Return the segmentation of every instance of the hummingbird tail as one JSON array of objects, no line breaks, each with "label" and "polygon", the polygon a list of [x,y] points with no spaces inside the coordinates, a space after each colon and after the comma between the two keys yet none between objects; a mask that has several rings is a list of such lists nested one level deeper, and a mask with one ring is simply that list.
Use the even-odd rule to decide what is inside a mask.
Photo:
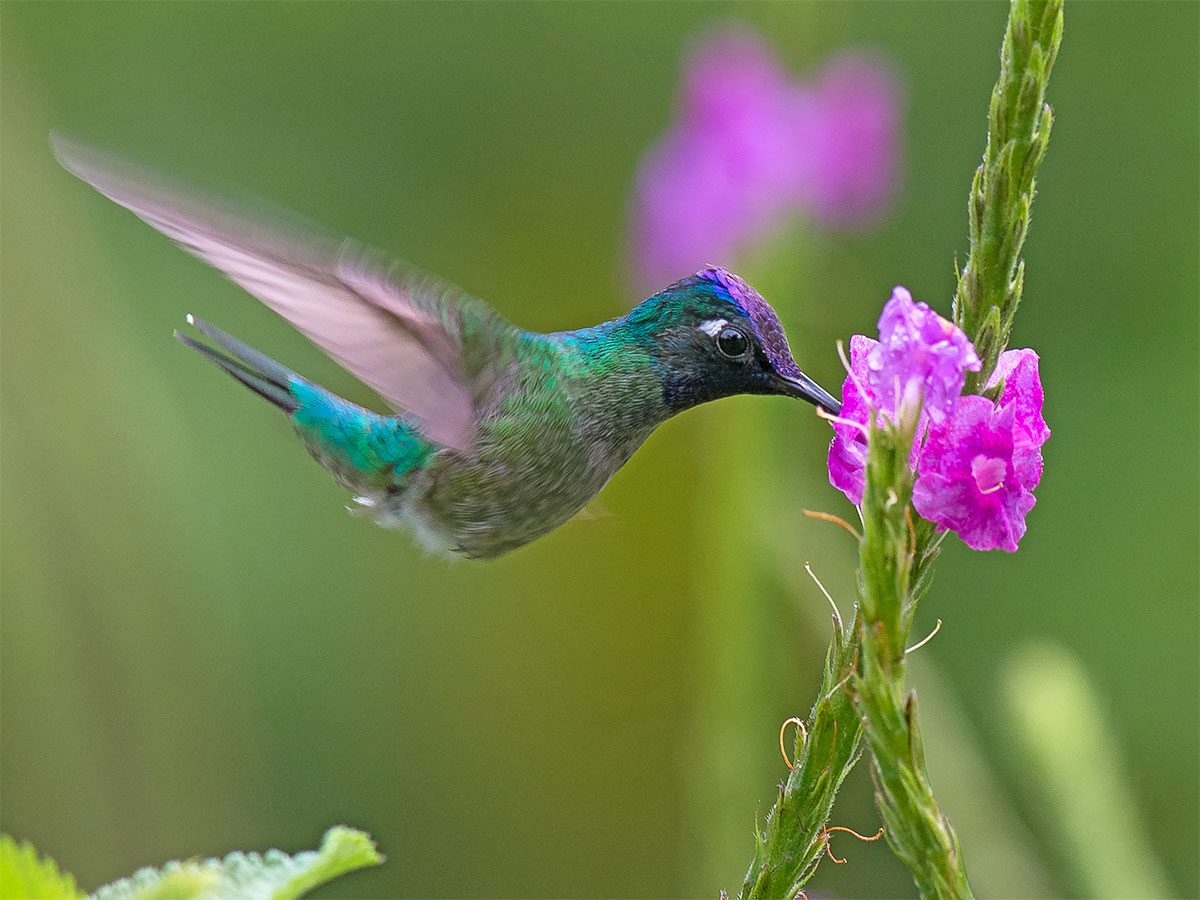
[{"label": "hummingbird tail", "polygon": [[254,392],[290,415],[299,408],[300,402],[291,392],[292,381],[299,377],[283,365],[248,346],[225,332],[206,322],[188,315],[187,322],[228,352],[228,354],[177,331],[173,334],[178,340],[195,350]]},{"label": "hummingbird tail", "polygon": [[[405,419],[379,414],[342,399],[212,325],[189,315],[187,322],[212,341],[216,347],[175,331],[175,337],[263,398],[288,414],[305,448],[345,487],[369,499],[378,499],[403,484],[404,477],[424,466],[438,448]],[[389,509],[381,507],[375,518],[390,516]]]}]

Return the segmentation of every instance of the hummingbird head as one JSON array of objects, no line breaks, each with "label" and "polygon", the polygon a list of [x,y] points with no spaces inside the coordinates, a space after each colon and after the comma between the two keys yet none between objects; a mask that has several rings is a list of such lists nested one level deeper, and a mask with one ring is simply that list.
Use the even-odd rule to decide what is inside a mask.
[{"label": "hummingbird head", "polygon": [[801,371],[793,358],[781,324],[775,311],[756,291],[727,269],[709,266],[650,297],[630,313],[629,322],[644,326],[657,349],[654,355],[661,369],[667,406],[673,413],[708,401],[737,394],[778,394],[803,399],[836,415],[842,404]]}]

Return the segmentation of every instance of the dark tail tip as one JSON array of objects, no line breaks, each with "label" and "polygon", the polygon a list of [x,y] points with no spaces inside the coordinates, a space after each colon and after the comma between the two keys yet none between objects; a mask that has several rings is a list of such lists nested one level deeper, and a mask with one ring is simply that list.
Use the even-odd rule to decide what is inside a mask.
[{"label": "dark tail tip", "polygon": [[[290,380],[295,375],[278,363],[244,345],[214,327],[188,316],[188,322],[230,351],[230,355],[180,332],[177,328],[173,333],[174,338],[199,353],[259,396],[289,414],[293,413],[300,405],[290,391]],[[257,367],[258,362],[267,363]],[[246,351],[240,354],[239,349]]]}]

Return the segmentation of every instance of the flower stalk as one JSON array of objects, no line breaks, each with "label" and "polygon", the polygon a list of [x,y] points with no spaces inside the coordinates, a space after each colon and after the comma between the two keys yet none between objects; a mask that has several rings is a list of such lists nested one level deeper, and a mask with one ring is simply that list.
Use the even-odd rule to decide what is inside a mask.
[{"label": "flower stalk", "polygon": [[[872,366],[848,377],[830,459],[831,481],[854,501],[861,500],[860,607],[849,633],[837,621],[819,698],[807,721],[808,738],[757,839],[755,856],[743,887],[743,897],[794,897],[815,869],[828,837],[827,823],[838,786],[858,758],[859,725],[871,750],[873,776],[889,845],[908,868],[922,897],[972,898],[957,836],[937,804],[925,765],[915,694],[905,687],[905,658],[911,627],[945,534],[913,509],[914,469],[929,427],[953,427],[959,391],[998,400],[1008,417],[976,425],[972,434],[989,444],[957,471],[945,450],[926,470],[922,508],[977,549],[1016,549],[1032,499],[1021,494],[1010,509],[999,510],[998,492],[1029,492],[1041,476],[1040,446],[1049,434],[1041,417],[1041,392],[1033,351],[1014,351],[1003,361],[1025,277],[1021,251],[1027,234],[1038,169],[1047,149],[1053,116],[1044,96],[1063,30],[1062,0],[1011,0],[998,80],[990,104],[987,150],[973,180],[969,201],[970,253],[958,279],[952,314],[958,335],[947,322],[941,335],[928,310],[898,288],[891,302],[899,328],[884,328],[889,309],[881,320],[880,344],[855,336],[863,361],[873,353]],[[958,521],[949,515],[959,497],[969,497],[978,521]],[[924,404],[923,412],[906,401],[915,385]],[[970,354],[954,343],[965,335],[974,349]],[[896,388],[889,405],[886,384]],[[999,430],[1009,443],[994,443]]]},{"label": "flower stalk", "polygon": [[914,434],[912,427],[886,428],[871,424],[866,483],[863,499],[864,534],[860,549],[861,599],[859,638],[861,657],[855,688],[855,707],[863,717],[867,741],[873,756],[872,770],[888,843],[898,858],[909,868],[922,897],[963,898],[972,897],[956,835],[937,805],[926,770],[914,694],[905,690],[905,650],[918,601],[926,585],[939,543],[928,525],[914,516],[911,507],[913,475],[908,461]]},{"label": "flower stalk", "polygon": [[[905,690],[905,648],[917,605],[928,584],[940,541],[931,524],[916,516],[911,506],[913,474],[908,462],[913,434],[902,428],[879,428],[873,418],[869,434],[863,503],[864,537],[861,547],[861,661],[856,687],[856,706],[863,716],[880,806],[890,847],[909,868],[922,897],[963,898],[972,896],[956,834],[937,805],[926,771],[915,694]],[[973,180],[969,201],[971,252],[959,278],[954,304],[954,321],[970,338],[983,365],[966,373],[965,393],[978,393],[988,383],[1007,344],[1023,287],[1024,265],[1019,256],[1028,230],[1036,173],[1048,146],[1053,113],[1044,100],[1049,75],[1061,40],[1063,24],[1062,0],[1012,0],[1001,56],[1001,71],[990,103],[988,147]],[[988,391],[1000,395],[1001,383]]]},{"label": "flower stalk", "polygon": [[857,623],[848,629],[836,612],[833,618],[833,639],[826,656],[820,691],[802,730],[797,729],[792,769],[761,829],[756,829],[755,856],[746,874],[740,896],[744,898],[795,898],[821,861],[828,837],[826,828],[838,789],[859,758],[862,726],[850,694],[850,684],[858,662]]},{"label": "flower stalk", "polygon": [[1063,29],[1063,0],[1012,0],[1001,56],[1001,71],[990,100],[988,138],[984,157],[973,178],[969,200],[970,253],[959,277],[953,308],[953,321],[971,338],[982,361],[982,370],[967,379],[967,393],[974,393],[987,384],[1001,352],[1006,348],[1023,287],[1024,264],[1020,257],[1029,226],[1031,206],[1036,192],[1036,172],[1047,150],[1053,121],[1052,109],[1044,100],[1050,73],[1057,56]]}]

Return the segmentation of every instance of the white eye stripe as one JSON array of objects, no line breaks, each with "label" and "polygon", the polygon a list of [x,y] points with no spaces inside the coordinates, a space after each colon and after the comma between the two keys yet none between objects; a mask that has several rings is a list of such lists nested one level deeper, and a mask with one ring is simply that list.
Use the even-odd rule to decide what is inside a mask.
[{"label": "white eye stripe", "polygon": [[697,328],[711,337],[716,337],[723,329],[729,325],[728,321],[724,319],[712,319],[701,323]]}]

